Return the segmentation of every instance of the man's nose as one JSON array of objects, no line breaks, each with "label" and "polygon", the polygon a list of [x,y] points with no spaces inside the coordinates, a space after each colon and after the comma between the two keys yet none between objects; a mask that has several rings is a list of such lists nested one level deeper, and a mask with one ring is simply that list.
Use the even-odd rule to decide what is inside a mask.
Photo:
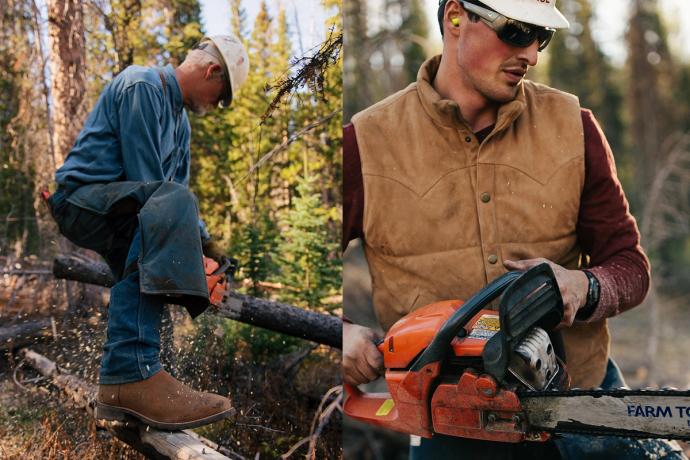
[{"label": "man's nose", "polygon": [[539,44],[538,40],[536,40],[527,47],[523,48],[518,48],[519,50],[518,54],[516,57],[521,60],[526,62],[530,66],[535,66],[538,61],[538,52]]}]

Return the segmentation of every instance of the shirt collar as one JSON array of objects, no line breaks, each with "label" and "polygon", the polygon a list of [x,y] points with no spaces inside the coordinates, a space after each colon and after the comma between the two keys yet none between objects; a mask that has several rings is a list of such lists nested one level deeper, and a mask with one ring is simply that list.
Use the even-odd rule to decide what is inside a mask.
[{"label": "shirt collar", "polygon": [[161,69],[163,75],[166,81],[166,83],[169,89],[168,91],[172,98],[172,107],[175,112],[180,112],[184,108],[183,104],[182,93],[178,82],[176,77],[174,68],[169,64]]},{"label": "shirt collar", "polygon": [[[441,61],[441,55],[437,55],[424,62],[419,70],[417,78],[417,87],[421,102],[426,113],[436,122],[442,126],[458,129],[464,128],[469,130],[465,121],[462,117],[459,106],[455,101],[443,98],[432,85]],[[516,98],[500,107],[495,125],[495,131],[503,130],[511,124],[520,114],[525,106],[524,84],[521,82]]]}]

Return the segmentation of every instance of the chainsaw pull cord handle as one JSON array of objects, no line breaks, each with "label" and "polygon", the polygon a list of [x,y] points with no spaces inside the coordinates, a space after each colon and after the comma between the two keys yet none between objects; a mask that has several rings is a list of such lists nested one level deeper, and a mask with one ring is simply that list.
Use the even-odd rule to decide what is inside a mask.
[{"label": "chainsaw pull cord handle", "polygon": [[524,273],[517,270],[503,274],[478,292],[463,304],[443,325],[430,344],[419,357],[411,366],[411,370],[418,371],[428,364],[441,361],[445,356],[452,340],[458,333],[477,313],[483,309],[505,291],[505,289]]}]

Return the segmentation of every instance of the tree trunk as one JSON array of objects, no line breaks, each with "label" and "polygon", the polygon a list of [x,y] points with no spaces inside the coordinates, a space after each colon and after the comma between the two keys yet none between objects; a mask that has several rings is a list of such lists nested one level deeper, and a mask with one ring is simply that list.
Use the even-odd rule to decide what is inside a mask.
[{"label": "tree trunk", "polygon": [[53,138],[55,167],[62,165],[75,140],[81,128],[86,115],[86,111],[84,102],[86,91],[83,3],[76,0],[49,0],[48,5],[48,28],[50,39],[51,52],[50,56],[51,66],[53,109]]}]

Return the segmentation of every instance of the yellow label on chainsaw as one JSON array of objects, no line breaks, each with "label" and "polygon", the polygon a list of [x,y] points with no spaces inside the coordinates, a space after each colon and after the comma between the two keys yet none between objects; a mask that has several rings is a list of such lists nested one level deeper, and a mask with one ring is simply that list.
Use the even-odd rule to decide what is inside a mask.
[{"label": "yellow label on chainsaw", "polygon": [[500,330],[500,325],[499,316],[494,314],[483,314],[474,325],[468,337],[473,338],[487,340],[493,336],[496,332]]},{"label": "yellow label on chainsaw", "polygon": [[395,404],[393,399],[386,399],[381,405],[378,409],[375,415],[380,417],[387,416],[391,411],[393,409]]}]

